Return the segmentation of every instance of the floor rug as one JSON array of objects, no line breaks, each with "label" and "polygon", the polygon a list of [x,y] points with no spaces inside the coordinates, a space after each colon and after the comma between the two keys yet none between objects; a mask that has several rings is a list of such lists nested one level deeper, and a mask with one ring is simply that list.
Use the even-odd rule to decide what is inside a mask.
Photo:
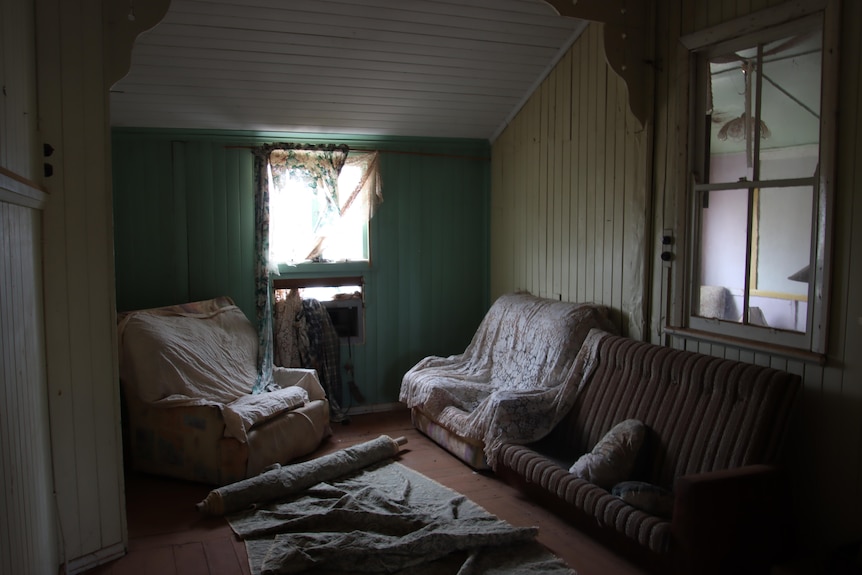
[{"label": "floor rug", "polygon": [[379,573],[422,575],[491,575],[514,574],[573,575],[573,571],[536,541],[537,528],[515,527],[501,520],[460,494],[399,463],[389,460],[336,479],[319,483],[300,493],[227,516],[230,526],[246,543],[252,575],[292,573],[338,574]]}]

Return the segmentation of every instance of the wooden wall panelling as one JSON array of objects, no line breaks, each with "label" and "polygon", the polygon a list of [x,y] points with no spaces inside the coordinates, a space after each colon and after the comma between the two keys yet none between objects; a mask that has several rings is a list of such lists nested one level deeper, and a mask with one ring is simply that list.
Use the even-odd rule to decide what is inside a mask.
[{"label": "wooden wall panelling", "polygon": [[34,13],[32,0],[23,1],[5,0],[0,3],[0,80],[3,86],[0,116],[0,166],[28,180],[37,181],[41,176],[42,163],[41,148],[37,127],[37,117],[34,44]]},{"label": "wooden wall panelling", "polygon": [[542,82],[537,93],[539,104],[539,144],[537,148],[541,160],[537,165],[536,184],[536,210],[534,214],[535,268],[535,283],[539,296],[550,297],[548,282],[548,234],[550,194],[549,185],[549,178],[552,167],[552,153],[554,146],[553,137],[553,74]]},{"label": "wooden wall panelling", "polygon": [[0,206],[0,337],[0,477],[2,483],[0,525],[0,570],[4,573],[38,574],[55,571],[59,562],[58,543],[51,462],[41,298],[41,213],[39,209],[1,201]]},{"label": "wooden wall panelling", "polygon": [[[159,245],[160,249],[147,255],[151,265],[151,277],[143,278],[147,286],[147,307],[177,303],[190,300],[190,279],[188,214],[189,208],[186,181],[188,171],[185,142],[172,142],[170,149],[170,162],[154,161],[146,167],[149,173],[157,174],[158,178],[150,192],[159,200],[149,207],[153,221],[159,221],[158,235],[154,238],[150,229],[148,235],[138,234],[127,236],[127,241],[138,244],[143,243],[143,251],[148,252],[147,245]],[[149,300],[158,292],[151,287],[155,281],[160,285],[167,286],[171,289],[162,301]],[[133,223],[140,220],[140,216],[132,214],[129,220]],[[156,155],[155,146],[148,146]],[[115,198],[116,192],[121,187],[115,186]]]},{"label": "wooden wall panelling", "polygon": [[238,239],[231,245],[232,263],[231,269],[235,270],[230,279],[230,293],[242,293],[243,301],[254,301],[254,289],[253,284],[249,285],[246,278],[254,271],[255,251],[255,242],[247,230],[253,230],[255,225],[254,218],[253,185],[244,188],[242,182],[253,182],[253,175],[254,163],[243,160],[243,156],[250,153],[244,150],[235,150],[232,155],[231,166],[235,166],[235,174],[230,183],[238,193],[232,196],[231,203],[228,210],[237,210],[232,219],[235,229],[230,236]]},{"label": "wooden wall panelling", "polygon": [[[465,292],[465,298],[454,298],[458,305],[458,314],[452,317],[452,324],[457,335],[450,345],[457,346],[462,351],[469,343],[488,306],[489,278],[489,235],[490,219],[488,209],[490,201],[490,181],[488,171],[490,164],[490,155],[487,151],[483,154],[487,159],[481,161],[460,159],[456,161],[459,177],[464,183],[464,189],[458,194],[462,201],[461,208],[454,215],[454,225],[462,239],[454,238],[453,254],[457,254],[466,248],[467,253],[459,257],[454,257],[455,273],[451,277],[448,289],[450,293],[456,294],[465,281],[472,287]],[[474,312],[475,307],[481,309],[483,313]],[[444,333],[447,328],[445,321],[443,327]]]},{"label": "wooden wall panelling", "polygon": [[497,286],[506,286],[515,285],[513,274],[514,267],[511,263],[514,257],[514,198],[512,181],[514,177],[512,166],[514,166],[513,129],[502,132],[496,143],[497,152],[491,158],[491,188],[501,192],[492,195],[489,203],[490,221],[489,235],[497,240],[490,245],[490,291],[492,299],[501,289]]},{"label": "wooden wall panelling", "polygon": [[541,216],[540,207],[545,190],[539,187],[540,172],[544,169],[542,151],[542,112],[541,91],[531,101],[527,108],[526,127],[528,134],[526,156],[529,160],[525,175],[533,192],[525,196],[527,204],[527,241],[525,257],[525,262],[527,275],[526,284],[531,292],[537,295],[543,295],[543,287],[540,277],[541,252],[540,247],[543,241],[541,223]]},{"label": "wooden wall panelling", "polygon": [[[67,572],[74,572],[123,553],[126,538],[117,379],[115,306],[108,149],[107,92],[102,64],[102,3],[94,0],[67,2],[36,0],[38,80],[40,128],[45,141],[57,149],[52,156],[54,174],[43,183],[50,196],[44,212],[44,264],[47,371],[55,485],[60,528],[63,535],[63,559],[68,561]],[[50,90],[48,86],[63,86],[62,90]]]},{"label": "wooden wall panelling", "polygon": [[[617,91],[620,86],[619,78],[614,74],[606,72],[605,87],[604,110],[606,129],[602,130],[605,143],[597,142],[597,145],[602,145],[601,162],[598,168],[604,176],[603,186],[597,189],[603,193],[599,196],[600,212],[598,218],[601,224],[602,242],[603,248],[601,270],[601,301],[610,302],[622,302],[622,292],[614,290],[615,276],[619,276],[623,268],[621,257],[619,269],[614,267],[616,260],[615,250],[618,246],[615,241],[616,231],[624,222],[616,217],[616,204],[625,197],[617,194],[623,193],[626,171],[615,170],[621,157],[623,165],[628,165],[625,153],[617,155],[616,139],[624,140],[626,136],[625,115],[618,112]],[[622,185],[617,187],[618,179]],[[615,304],[616,309],[621,306]]]},{"label": "wooden wall panelling", "polygon": [[531,165],[537,158],[531,155],[534,144],[531,139],[532,135],[531,130],[538,124],[531,124],[530,119],[531,114],[535,109],[535,102],[528,101],[512,125],[519,136],[514,147],[514,158],[516,169],[516,176],[515,181],[519,183],[519,187],[514,190],[516,197],[516,226],[514,242],[514,251],[515,255],[514,264],[515,279],[518,289],[530,290],[535,289],[532,283],[532,255],[530,251],[530,238],[528,234],[533,195],[524,192],[524,188],[531,180]]},{"label": "wooden wall panelling", "polygon": [[559,222],[559,229],[555,230],[554,245],[558,250],[557,262],[555,266],[559,283],[559,291],[563,299],[570,300],[571,289],[570,282],[572,256],[570,239],[571,231],[572,169],[571,159],[573,146],[572,133],[572,107],[573,95],[572,52],[568,51],[554,71],[559,74],[557,99],[559,123],[558,128],[558,162],[561,167],[558,196],[560,201],[555,211]]},{"label": "wooden wall panelling", "polygon": [[[495,161],[507,167],[494,170],[500,185],[493,188],[492,205],[493,254],[503,245],[512,245],[516,255],[511,263],[504,257],[493,257],[495,283],[512,277],[509,285],[494,284],[492,296],[512,289],[527,289],[537,295],[574,301],[601,302],[617,310],[615,319],[625,332],[635,335],[642,333],[645,254],[643,243],[646,213],[646,136],[629,109],[627,95],[619,76],[609,73],[603,54],[602,27],[594,24],[588,28],[494,144]],[[501,177],[504,169],[512,171],[513,177]],[[503,230],[510,230],[514,237],[503,236]]]},{"label": "wooden wall panelling", "polygon": [[126,189],[134,181],[135,194],[113,194],[115,228],[114,234],[117,283],[123,287],[118,290],[117,300],[118,310],[122,311],[166,305],[189,300],[188,237],[186,216],[185,157],[185,145],[178,141],[169,146],[160,146],[150,140],[138,141],[114,138],[113,147],[113,189]]},{"label": "wooden wall panelling", "polygon": [[649,204],[651,197],[648,180],[650,176],[647,154],[652,148],[647,141],[653,131],[643,127],[626,106],[625,131],[619,132],[626,135],[626,148],[624,172],[626,176],[625,196],[623,200],[626,208],[622,221],[616,221],[617,225],[624,225],[624,256],[623,260],[624,280],[623,298],[618,305],[624,312],[623,325],[624,333],[633,338],[640,339],[644,338],[648,323],[646,316],[649,312],[645,302],[648,302],[647,268],[648,264],[646,258],[655,253],[647,244],[652,224],[646,220],[653,211]]},{"label": "wooden wall panelling", "polygon": [[550,190],[548,208],[549,217],[548,266],[547,272],[550,298],[562,299],[563,286],[562,281],[563,269],[562,252],[563,248],[562,233],[562,205],[563,201],[562,184],[567,167],[562,162],[568,130],[569,117],[567,113],[568,107],[565,99],[567,94],[566,87],[570,86],[570,79],[566,73],[567,69],[565,62],[561,62],[550,74],[552,94],[554,105],[552,157],[553,169],[549,172]]},{"label": "wooden wall panelling", "polygon": [[[450,336],[444,329],[444,325],[450,325],[453,320],[450,313],[457,312],[457,302],[452,302],[447,306],[446,298],[433,296],[430,294],[451,294],[451,284],[457,271],[457,245],[454,240],[465,230],[457,228],[455,215],[463,208],[462,197],[443,191],[450,179],[457,179],[459,175],[451,162],[449,170],[435,169],[427,162],[423,162],[424,177],[421,189],[429,190],[441,190],[437,193],[421,193],[423,213],[425,215],[426,231],[423,235],[429,243],[426,250],[425,265],[429,265],[431,277],[426,289],[431,288],[426,303],[430,317],[427,325],[430,329],[431,337],[429,342],[433,349],[444,349]],[[390,396],[397,396],[401,378],[397,375],[388,380],[389,385],[395,388]]]},{"label": "wooden wall panelling", "polygon": [[[656,77],[654,102],[653,145],[652,170],[653,174],[652,189],[652,214],[661,224],[654,226],[654,232],[649,240],[655,248],[653,253],[660,253],[661,237],[664,232],[662,224],[666,223],[665,213],[666,187],[669,176],[673,172],[668,143],[673,133],[670,129],[671,112],[674,108],[676,90],[667,73],[669,54],[672,47],[670,14],[679,15],[678,6],[671,6],[672,2],[656,2],[655,53]],[[663,329],[668,320],[667,316],[669,292],[669,269],[662,265],[660,259],[652,258],[649,264],[652,268],[651,273],[651,294],[650,303],[651,317],[645,339],[653,343],[668,343],[662,335]]]},{"label": "wooden wall panelling", "polygon": [[587,301],[587,256],[590,240],[587,231],[588,179],[587,162],[589,147],[590,94],[591,90],[590,75],[591,43],[589,39],[596,26],[591,25],[574,46],[578,57],[576,67],[579,72],[578,77],[579,92],[577,118],[577,130],[578,156],[575,163],[577,178],[576,194],[577,200],[573,217],[576,231],[577,261],[575,276],[576,287],[573,301]]},{"label": "wooden wall panelling", "polygon": [[[191,169],[186,173],[185,185],[187,194],[189,290],[188,299],[194,301],[218,295],[212,292],[218,284],[217,279],[216,261],[221,265],[222,243],[224,221],[220,219],[220,201],[223,195],[223,181],[218,181],[213,174],[218,168],[214,161],[212,148],[209,142],[190,142],[186,144],[188,164]],[[219,232],[215,233],[217,223]]]},{"label": "wooden wall panelling", "polygon": [[[830,320],[829,359],[824,367],[792,360],[787,357],[726,346],[698,344],[679,336],[670,338],[671,346],[693,348],[712,354],[785,369],[803,375],[804,389],[788,440],[788,456],[794,483],[794,499],[800,519],[795,524],[805,548],[833,550],[839,542],[861,537],[857,517],[862,509],[862,426],[857,415],[862,407],[862,367],[855,359],[862,344],[859,326],[860,309],[851,294],[859,292],[862,281],[859,251],[851,248],[859,243],[853,222],[860,216],[855,190],[860,179],[855,159],[862,144],[860,136],[860,66],[859,23],[862,19],[862,4],[842,2],[840,63],[840,123],[838,136],[839,170],[835,188],[836,205],[834,268]],[[770,8],[792,9],[788,3],[775,0],[726,1],[715,5],[664,0],[658,3],[657,44],[661,66],[657,88],[657,102],[655,150],[656,170],[653,179],[656,195],[656,228],[674,227],[678,238],[684,237],[685,215],[685,151],[687,147],[686,118],[678,114],[685,97],[687,61],[675,48],[679,36]],[[664,293],[653,296],[652,335],[665,323],[662,309],[668,309],[666,283],[656,275],[652,285]],[[676,261],[674,283],[680,286],[683,268]],[[660,273],[661,263],[655,262],[653,269]],[[677,288],[670,297],[683,297]]]},{"label": "wooden wall panelling", "polygon": [[42,160],[36,123],[35,30],[33,1],[0,0],[0,83],[3,87],[0,103],[0,573],[38,574],[55,572],[61,560],[54,490],[46,371],[42,265],[42,211],[47,197],[40,185]]},{"label": "wooden wall panelling", "polygon": [[[836,361],[828,364],[822,375],[822,399],[828,415],[817,430],[823,439],[818,455],[824,459],[824,469],[832,469],[831,488],[824,498],[824,504],[837,512],[836,531],[846,538],[853,536],[862,539],[862,528],[858,520],[858,513],[862,512],[862,488],[858,485],[862,474],[862,362],[859,357],[862,346],[862,309],[858,294],[862,293],[862,255],[859,248],[862,242],[858,229],[862,216],[859,188],[862,171],[859,167],[859,157],[862,150],[862,65],[860,31],[862,20],[862,6],[857,2],[841,2],[842,15],[833,14],[827,8],[826,27],[835,26],[840,30],[839,44],[838,137],[836,150],[838,175],[835,181],[834,243],[830,305],[833,310],[829,318],[828,349]],[[855,457],[848,457],[848,453],[855,453]]]},{"label": "wooden wall panelling", "polygon": [[580,185],[582,174],[578,167],[581,156],[582,139],[581,134],[583,96],[584,92],[583,71],[583,40],[575,43],[569,53],[570,57],[570,76],[571,90],[569,107],[569,138],[571,142],[567,158],[568,162],[569,184],[567,191],[569,199],[569,210],[566,215],[568,222],[568,267],[569,271],[567,301],[578,301],[581,253],[582,248],[579,236],[581,228],[579,224],[581,189]]},{"label": "wooden wall panelling", "polygon": [[600,175],[597,169],[597,155],[604,133],[604,117],[600,119],[598,107],[603,100],[604,84],[601,80],[599,71],[605,67],[599,51],[600,44],[599,27],[592,24],[585,35],[585,40],[589,42],[588,76],[586,82],[588,89],[588,110],[585,139],[586,149],[586,162],[578,168],[587,173],[584,192],[586,197],[585,208],[585,260],[580,272],[585,278],[583,301],[600,301],[596,293],[597,250],[601,247],[597,237],[596,207],[599,200],[600,189],[597,180]]},{"label": "wooden wall panelling", "polygon": [[[427,323],[427,308],[415,304],[409,293],[423,298],[428,285],[428,277],[420,272],[426,270],[425,259],[427,255],[422,249],[423,225],[424,215],[421,209],[411,209],[410,197],[400,193],[385,193],[385,206],[381,206],[387,216],[395,218],[388,238],[379,224],[383,221],[383,211],[375,219],[377,225],[373,236],[374,250],[373,270],[387,268],[393,264],[397,283],[392,284],[393,293],[382,292],[390,286],[388,282],[380,282],[380,289],[368,289],[382,306],[387,299],[398,302],[397,309],[389,309],[394,327],[393,334],[402,347],[398,356],[402,366],[414,363],[421,358],[424,348],[421,330]],[[423,173],[412,174],[405,157],[397,156],[383,157],[384,181],[409,181],[411,187],[421,185]],[[387,318],[379,315],[372,331],[375,335],[380,333],[379,326],[386,325]],[[366,371],[368,382],[384,380],[381,375],[374,375],[370,371]],[[386,365],[386,358],[381,358],[374,365]],[[380,393],[376,391],[376,396],[370,400],[381,402]],[[382,342],[376,342],[377,349],[383,349]],[[388,260],[385,256],[388,252],[392,254]],[[379,275],[372,270],[373,276]]]},{"label": "wooden wall panelling", "polygon": [[[452,141],[408,143],[376,142],[375,146],[396,148],[409,153],[381,153],[384,200],[371,222],[372,264],[365,270],[366,344],[342,348],[342,361],[352,352],[357,382],[369,406],[396,402],[402,374],[425,355],[459,353],[465,348],[488,306],[488,162],[474,159],[488,154],[485,143]],[[152,263],[143,285],[129,281],[134,275],[134,262],[118,262],[118,298],[135,309],[137,300],[145,298],[154,306],[224,294],[230,295],[250,318],[255,318],[253,294],[253,219],[252,158],[248,146],[261,142],[259,136],[127,130],[114,131],[117,244],[137,250],[138,258]],[[136,156],[147,156],[149,170],[172,183],[166,196],[146,192],[144,181],[122,167]],[[177,298],[176,281],[168,278],[175,270],[178,261],[187,264],[187,297]],[[166,213],[164,229],[140,224],[139,218]],[[372,143],[349,140],[352,147],[368,148]],[[266,141],[284,141],[285,135],[277,134]],[[162,238],[188,238],[174,243]]]},{"label": "wooden wall panelling", "polygon": [[[850,359],[843,389],[845,396],[853,398],[856,408],[845,408],[845,420],[848,434],[859,438],[856,460],[846,481],[854,490],[853,505],[846,511],[845,520],[853,527],[853,518],[862,515],[862,436],[862,424],[858,415],[862,401],[862,367],[859,355],[854,350],[862,349],[862,308],[858,296],[848,296],[847,317],[847,332],[844,356]],[[844,3],[846,15],[842,15],[843,28],[842,35],[850,45],[841,51],[847,77],[854,77],[855,99],[851,90],[845,97],[848,106],[853,112],[856,121],[848,118],[848,126],[852,126],[848,135],[848,148],[855,149],[857,159],[862,149],[862,36],[859,32],[859,27],[853,28],[853,23],[862,22],[862,7],[858,2],[848,6]],[[858,188],[862,175],[858,162],[853,162],[845,167],[847,174],[843,185],[849,190],[858,190],[847,194],[852,203],[852,219],[855,224],[848,229],[847,245],[858,246],[862,243],[858,223],[862,221],[862,201],[859,197]],[[848,294],[859,294],[862,290],[862,256],[857,249],[853,249],[849,268]]]},{"label": "wooden wall panelling", "polygon": [[[57,500],[59,530],[62,534],[67,530],[74,534],[81,528],[77,522],[79,511],[77,494],[78,478],[75,472],[74,434],[72,426],[74,414],[70,405],[73,375],[71,369],[68,345],[69,321],[67,315],[67,297],[45,297],[46,339],[46,348],[53,366],[48,368],[49,402],[52,424],[52,437],[58,437],[52,455],[52,463],[55,470],[64,469],[63,496]],[[49,208],[45,213],[44,225],[46,237],[52,233],[58,237],[45,245],[44,257],[46,261],[44,281],[51,286],[54,294],[68,294],[68,280],[61,266],[66,257],[66,247],[62,237],[66,226],[63,215],[65,200],[65,194],[52,192]],[[60,34],[60,16],[57,11],[57,6],[53,2],[47,11],[50,16],[39,19],[40,83],[44,74],[51,73],[53,81],[59,84],[61,71],[60,58],[61,47]],[[56,106],[45,106],[44,95],[40,94],[39,108],[43,119],[56,127],[59,136],[62,125],[61,103],[57,101]],[[68,541],[63,541],[62,558],[73,557],[82,550],[73,537]],[[47,140],[61,153],[63,152],[57,141]],[[62,165],[60,170],[55,171],[54,177],[61,177]]]}]

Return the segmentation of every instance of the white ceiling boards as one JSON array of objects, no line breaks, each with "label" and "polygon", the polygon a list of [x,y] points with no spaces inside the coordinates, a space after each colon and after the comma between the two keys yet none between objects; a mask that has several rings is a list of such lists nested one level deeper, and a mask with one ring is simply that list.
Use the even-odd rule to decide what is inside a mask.
[{"label": "white ceiling boards", "polygon": [[586,22],[561,16],[543,0],[473,0],[454,2],[419,0],[300,1],[292,0],[172,0],[166,18],[135,41],[130,72],[111,88],[112,126],[273,131],[494,139],[585,27]]}]

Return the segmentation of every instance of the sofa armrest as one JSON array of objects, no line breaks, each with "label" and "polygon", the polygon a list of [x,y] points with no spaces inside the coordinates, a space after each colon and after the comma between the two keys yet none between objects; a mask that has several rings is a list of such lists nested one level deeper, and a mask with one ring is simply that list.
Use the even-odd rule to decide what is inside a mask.
[{"label": "sofa armrest", "polygon": [[284,388],[295,386],[301,387],[308,393],[309,401],[322,399],[326,399],[326,395],[324,390],[319,381],[316,370],[303,368],[288,368],[277,366],[273,366],[273,380],[279,387]]},{"label": "sofa armrest", "polygon": [[673,545],[678,548],[681,572],[702,573],[728,573],[755,572],[757,566],[765,567],[784,551],[789,533],[791,500],[786,479],[778,467],[767,465],[751,465],[732,469],[682,476],[676,480],[674,508],[671,528]]}]

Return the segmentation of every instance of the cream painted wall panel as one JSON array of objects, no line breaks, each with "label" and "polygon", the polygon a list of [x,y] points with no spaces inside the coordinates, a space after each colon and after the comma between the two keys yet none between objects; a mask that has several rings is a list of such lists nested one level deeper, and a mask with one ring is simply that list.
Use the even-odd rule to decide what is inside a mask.
[{"label": "cream painted wall panel", "polygon": [[573,136],[578,141],[578,153],[577,160],[573,162],[573,169],[577,175],[577,184],[574,192],[577,199],[573,221],[575,230],[572,234],[576,237],[577,263],[574,271],[576,280],[572,301],[584,301],[587,297],[587,255],[590,250],[587,228],[589,190],[588,185],[588,153],[590,146],[588,128],[591,108],[590,62],[595,56],[590,52],[594,42],[589,41],[589,36],[593,34],[595,27],[591,27],[575,46],[578,56],[578,62],[573,64],[578,71],[578,80],[579,94],[577,115],[572,117],[577,128]]},{"label": "cream painted wall panel", "polygon": [[33,0],[1,0],[0,5],[0,84],[4,88],[0,94],[0,167],[29,180],[37,180],[39,175],[36,168],[41,166],[41,157],[37,150],[39,143],[37,132],[37,118],[34,45]]},{"label": "cream painted wall panel", "polygon": [[513,222],[514,204],[512,191],[514,186],[505,184],[513,179],[512,168],[513,148],[511,131],[502,133],[497,142],[498,154],[491,159],[491,189],[500,189],[501,193],[490,198],[490,235],[500,240],[495,244],[491,245],[489,249],[490,265],[490,285],[513,285],[513,268],[511,264],[513,257]]},{"label": "cream painted wall panel", "polygon": [[68,571],[74,573],[124,553],[126,539],[116,357],[116,333],[108,133],[107,81],[103,62],[106,56],[102,41],[102,2],[98,0],[37,0],[39,82],[40,86],[62,86],[62,90],[42,90],[38,96],[44,139],[57,150],[52,157],[54,175],[44,181],[50,197],[45,210],[45,305],[48,378],[54,468],[62,479],[56,484],[60,526],[64,535],[63,561],[68,563]]},{"label": "cream painted wall panel", "polygon": [[[858,521],[862,508],[862,360],[859,351],[862,347],[862,304],[855,294],[862,293],[862,238],[857,221],[862,217],[858,189],[862,173],[857,166],[862,147],[862,70],[860,36],[862,2],[842,2],[839,93],[838,170],[835,191],[834,252],[828,354],[825,366],[739,347],[711,344],[676,336],[667,339],[667,344],[749,362],[773,366],[803,375],[804,387],[796,418],[788,436],[788,457],[798,515],[797,529],[801,547],[829,552],[842,542],[862,539],[862,526]],[[774,0],[723,1],[714,3],[682,2],[678,0],[658,0],[657,5],[657,60],[668,63],[659,70],[656,89],[655,162],[653,185],[655,191],[656,235],[665,227],[673,229],[678,239],[676,260],[670,273],[657,258],[653,261],[652,302],[650,340],[660,342],[663,325],[680,321],[671,312],[682,294],[684,244],[686,171],[687,119],[680,113],[687,98],[686,58],[677,45],[680,36],[753,13],[790,4]]]},{"label": "cream painted wall panel", "polygon": [[[614,319],[624,332],[639,338],[643,330],[644,252],[642,238],[646,216],[646,196],[644,132],[629,110],[625,86],[605,62],[602,29],[592,25],[558,64],[495,143],[491,154],[499,175],[492,186],[492,297],[520,288],[548,298],[604,303],[616,311]],[[515,255],[510,264],[498,252],[502,246],[510,246]],[[517,175],[509,178],[502,177],[504,163]]]},{"label": "cream painted wall panel", "polygon": [[[41,299],[41,215],[39,210],[31,206],[0,201],[0,486],[0,573],[38,574],[55,572],[59,561],[51,463]],[[43,195],[37,190],[28,190],[26,203],[40,203]],[[9,199],[8,188],[0,186],[3,198]],[[0,184],[16,184],[1,176]]]},{"label": "cream painted wall panel", "polygon": [[0,99],[0,573],[42,574],[55,572],[59,563],[57,517],[54,499],[45,361],[41,264],[41,213],[46,194],[31,181],[37,178],[35,166],[41,166],[41,154],[37,153],[33,1],[0,0],[0,83],[4,87]]},{"label": "cream painted wall panel", "polygon": [[560,295],[561,299],[569,299],[570,288],[571,252],[571,244],[570,240],[571,224],[569,217],[571,210],[571,184],[572,168],[570,160],[572,152],[571,122],[572,100],[572,71],[571,66],[572,54],[570,50],[561,60],[554,73],[558,75],[557,86],[558,92],[557,97],[558,107],[557,114],[560,124],[557,132],[556,161],[561,168],[556,172],[559,176],[556,191],[557,202],[555,212],[555,226],[553,244],[555,251],[555,260],[554,264],[555,278],[554,292]]}]

